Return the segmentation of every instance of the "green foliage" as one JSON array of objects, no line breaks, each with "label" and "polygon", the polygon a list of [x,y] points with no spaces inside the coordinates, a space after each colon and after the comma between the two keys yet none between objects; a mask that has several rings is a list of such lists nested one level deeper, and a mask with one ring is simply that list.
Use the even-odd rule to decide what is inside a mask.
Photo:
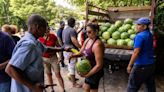
[{"label": "green foliage", "polygon": [[27,19],[30,15],[36,13],[34,14],[39,14],[45,17],[46,20],[50,21],[52,21],[50,20],[54,18],[56,14],[56,10],[58,10],[54,7],[56,7],[53,1],[52,3],[51,0],[10,0],[10,3],[11,7],[9,8],[10,10],[13,14],[15,16],[21,17],[22,19],[27,20]]},{"label": "green foliage", "polygon": [[9,22],[9,20],[10,19],[6,18],[6,16],[10,16],[9,7],[9,0],[0,0],[0,26],[2,26],[4,24]]},{"label": "green foliage", "polygon": [[[128,6],[143,6],[150,5],[150,1],[152,0],[88,0],[89,2],[89,3],[98,7],[100,7],[105,9],[109,7],[113,7]],[[87,0],[67,0],[68,2],[79,7],[80,6],[85,6],[85,3]]]},{"label": "green foliage", "polygon": [[156,31],[159,30],[164,32],[164,2],[162,0],[158,0],[156,11],[155,20],[155,29]]},{"label": "green foliage", "polygon": [[25,28],[25,23],[28,17],[32,14],[39,14],[43,16],[49,23],[50,26],[54,26],[61,20],[65,20],[69,18],[70,17],[76,17],[74,18],[78,19],[83,17],[79,14],[76,13],[80,13],[79,12],[65,8],[61,6],[56,6],[54,0],[0,0],[0,26],[1,26],[6,23],[10,24],[14,24],[22,28]]}]

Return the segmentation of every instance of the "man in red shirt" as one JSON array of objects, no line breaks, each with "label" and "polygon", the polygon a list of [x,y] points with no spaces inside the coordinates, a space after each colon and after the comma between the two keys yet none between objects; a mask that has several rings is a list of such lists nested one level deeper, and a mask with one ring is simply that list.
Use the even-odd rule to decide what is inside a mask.
[{"label": "man in red shirt", "polygon": [[[58,60],[57,55],[58,54],[52,55],[51,53],[47,53],[47,52],[43,54],[44,65],[45,71],[47,74],[49,84],[51,85],[53,84],[52,73],[51,69],[53,69],[53,71],[54,71],[57,78],[62,89],[62,92],[65,92],[63,78],[61,77],[60,70],[59,61],[60,61],[62,60]],[[52,47],[59,46],[58,40],[56,36],[57,35],[52,34],[49,30],[45,35],[44,37],[40,37],[39,40],[40,42],[49,47]],[[50,92],[54,92],[53,87],[52,86],[51,89],[52,91]]]}]

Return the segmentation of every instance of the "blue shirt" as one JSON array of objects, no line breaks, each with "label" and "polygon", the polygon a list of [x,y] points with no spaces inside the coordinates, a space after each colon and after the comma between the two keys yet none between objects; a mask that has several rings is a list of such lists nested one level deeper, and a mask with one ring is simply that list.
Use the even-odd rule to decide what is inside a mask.
[{"label": "blue shirt", "polygon": [[[12,39],[8,34],[1,31],[0,32],[0,63],[2,63],[6,61],[11,58],[12,52],[14,48],[15,45],[13,40]],[[5,73],[5,69],[1,69],[3,70],[0,70],[0,83],[8,81],[10,81],[10,77]]]},{"label": "blue shirt", "polygon": [[154,53],[153,48],[153,37],[149,30],[145,30],[137,34],[134,40],[134,50],[136,48],[140,48],[141,50],[138,57],[135,62],[134,65],[144,65],[153,64],[154,62],[154,56],[153,58]]},{"label": "blue shirt", "polygon": [[58,29],[57,33],[57,37],[60,38],[60,39],[63,43],[62,37],[62,34],[63,30],[61,27],[60,29]]},{"label": "blue shirt", "polygon": [[[23,71],[24,75],[26,76],[28,81],[32,82],[33,84],[38,83],[43,83],[44,81],[43,62],[42,57],[42,53],[46,50],[42,44],[35,38],[34,37],[31,33],[27,32],[23,38],[19,41],[13,51],[11,60],[9,61],[9,65],[10,64]],[[11,92],[32,92],[29,88],[24,85],[17,82],[16,80],[12,79],[11,86]]]}]

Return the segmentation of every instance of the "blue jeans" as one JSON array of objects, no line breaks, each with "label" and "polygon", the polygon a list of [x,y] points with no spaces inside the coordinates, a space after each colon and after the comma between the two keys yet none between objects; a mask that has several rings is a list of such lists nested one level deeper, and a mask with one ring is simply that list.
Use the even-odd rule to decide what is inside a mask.
[{"label": "blue jeans", "polygon": [[10,92],[11,81],[8,82],[0,83],[0,92]]},{"label": "blue jeans", "polygon": [[155,82],[154,73],[155,69],[155,65],[153,64],[151,65],[141,65],[133,66],[133,68],[131,74],[129,76],[128,87],[127,92],[138,92],[138,91],[143,83],[146,85],[146,92],[156,92]]}]

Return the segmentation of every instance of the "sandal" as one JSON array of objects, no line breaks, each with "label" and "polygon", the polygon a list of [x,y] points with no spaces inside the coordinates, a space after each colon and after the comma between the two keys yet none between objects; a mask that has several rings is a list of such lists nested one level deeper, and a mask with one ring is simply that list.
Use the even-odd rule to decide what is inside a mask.
[{"label": "sandal", "polygon": [[[72,79],[69,75],[68,77],[68,80],[71,81],[72,81]],[[78,81],[80,79],[76,78],[75,77],[75,81]]]}]

